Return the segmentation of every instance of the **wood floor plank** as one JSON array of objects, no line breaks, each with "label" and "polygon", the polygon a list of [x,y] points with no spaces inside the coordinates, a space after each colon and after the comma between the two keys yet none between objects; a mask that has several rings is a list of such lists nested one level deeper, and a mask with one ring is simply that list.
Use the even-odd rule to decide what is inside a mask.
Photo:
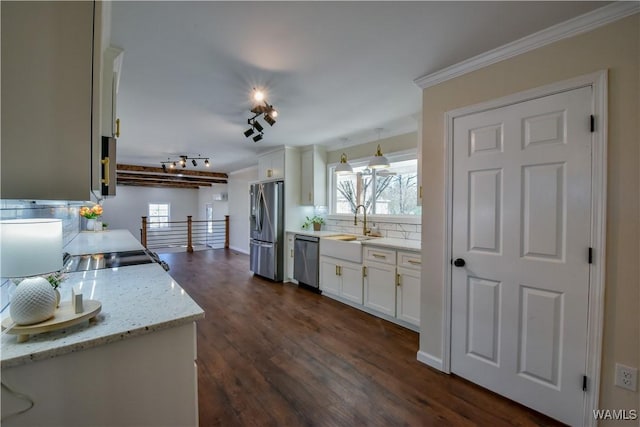
[{"label": "wood floor plank", "polygon": [[198,373],[200,426],[380,426],[554,426],[562,424],[455,376],[441,373],[417,361],[419,338],[417,333],[291,284],[275,283],[251,274],[247,256],[230,250],[208,250],[191,253],[173,253],[160,256],[171,265],[170,274],[206,312],[206,318],[198,322]]}]

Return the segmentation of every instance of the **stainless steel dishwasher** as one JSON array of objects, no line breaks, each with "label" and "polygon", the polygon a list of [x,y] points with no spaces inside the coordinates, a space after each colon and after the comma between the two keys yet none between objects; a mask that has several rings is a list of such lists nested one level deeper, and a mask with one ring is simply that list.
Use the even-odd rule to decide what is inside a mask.
[{"label": "stainless steel dishwasher", "polygon": [[311,236],[296,234],[294,244],[294,279],[301,284],[306,285],[319,291],[319,238]]}]

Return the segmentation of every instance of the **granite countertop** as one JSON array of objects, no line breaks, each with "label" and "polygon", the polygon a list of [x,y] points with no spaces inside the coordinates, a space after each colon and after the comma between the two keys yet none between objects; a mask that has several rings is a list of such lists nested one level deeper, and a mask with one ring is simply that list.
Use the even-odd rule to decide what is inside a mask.
[{"label": "granite countertop", "polygon": [[[60,285],[61,301],[70,301],[72,288],[83,293],[84,299],[100,300],[103,309],[96,317],[96,323],[85,322],[62,330],[33,335],[25,343],[16,343],[17,336],[8,334],[2,336],[1,341],[2,352],[0,367],[7,368],[24,364],[33,361],[46,359],[184,324],[204,317],[204,312],[179,285],[164,270],[158,263],[148,264],[67,274],[67,280]],[[137,242],[129,232],[124,230],[116,230],[105,233],[85,233],[106,236],[112,234],[113,239],[93,236],[85,238],[82,232],[70,245],[76,241],[73,251],[80,250],[80,253],[91,253],[82,249],[77,238],[86,239],[88,244],[87,248],[97,248],[99,253],[108,250],[126,250],[139,248],[125,245],[126,235],[135,242]],[[5,310],[3,317],[8,315],[9,310]]]},{"label": "granite countertop", "polygon": [[85,231],[81,232],[75,237],[64,247],[64,251],[72,255],[78,255],[99,253],[108,252],[133,250],[144,249],[141,243],[127,230],[106,230],[108,231],[97,232]]}]

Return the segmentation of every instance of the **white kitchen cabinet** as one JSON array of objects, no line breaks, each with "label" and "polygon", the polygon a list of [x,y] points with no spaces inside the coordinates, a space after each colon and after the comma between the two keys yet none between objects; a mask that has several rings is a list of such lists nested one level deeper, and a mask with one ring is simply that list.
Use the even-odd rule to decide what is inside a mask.
[{"label": "white kitchen cabinet", "polygon": [[365,306],[412,325],[419,327],[420,317],[421,256],[419,252],[409,251],[398,251],[371,246],[365,246],[363,255],[365,270],[364,274]]},{"label": "white kitchen cabinet", "polygon": [[404,252],[398,251],[397,256],[397,272],[396,317],[401,320],[416,326],[420,325],[420,299],[421,277],[421,254],[417,252]]},{"label": "white kitchen cabinet", "polygon": [[100,151],[100,74],[102,58],[102,10],[104,2],[3,2],[1,17],[2,61],[1,138],[2,142],[1,187],[2,198],[9,199],[89,200],[91,188],[99,191]]},{"label": "white kitchen cabinet", "polygon": [[396,266],[378,262],[365,261],[364,294],[364,304],[365,306],[390,316],[394,317],[396,313]]},{"label": "white kitchen cabinet", "polygon": [[102,87],[102,104],[101,108],[102,116],[102,120],[101,127],[103,136],[120,137],[120,120],[117,113],[117,102],[124,50],[116,47],[110,46],[107,47],[103,56]]},{"label": "white kitchen cabinet", "polygon": [[363,304],[363,298],[362,265],[325,256],[320,256],[320,288],[322,291],[340,297],[358,304]]},{"label": "white kitchen cabinet", "polygon": [[295,233],[286,233],[287,238],[286,249],[284,257],[286,266],[285,271],[286,273],[285,282],[290,282],[294,280],[294,259],[295,237]]},{"label": "white kitchen cabinet", "polygon": [[326,206],[326,152],[322,147],[313,146],[302,152],[301,157],[301,205],[320,206]]},{"label": "white kitchen cabinet", "polygon": [[285,178],[285,150],[283,149],[260,156],[258,160],[258,180],[263,181],[276,180]]}]

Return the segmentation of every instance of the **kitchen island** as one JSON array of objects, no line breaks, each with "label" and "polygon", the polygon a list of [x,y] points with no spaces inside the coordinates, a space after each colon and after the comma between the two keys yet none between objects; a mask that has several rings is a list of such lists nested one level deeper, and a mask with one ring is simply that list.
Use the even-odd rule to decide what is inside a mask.
[{"label": "kitchen island", "polygon": [[[204,317],[204,312],[158,263],[108,269],[70,273],[60,288],[62,302],[71,299],[71,289],[83,293],[84,298],[101,301],[102,309],[93,322],[87,322],[62,330],[31,336],[27,342],[17,344],[16,335],[2,335],[2,382],[17,392],[28,395],[35,405],[29,411],[11,418],[6,417],[29,406],[28,402],[2,388],[2,426],[19,425],[197,425],[197,382],[195,321]],[[65,251],[76,254],[140,249],[140,244],[128,231],[116,230],[108,232],[81,233],[65,247]]]}]

